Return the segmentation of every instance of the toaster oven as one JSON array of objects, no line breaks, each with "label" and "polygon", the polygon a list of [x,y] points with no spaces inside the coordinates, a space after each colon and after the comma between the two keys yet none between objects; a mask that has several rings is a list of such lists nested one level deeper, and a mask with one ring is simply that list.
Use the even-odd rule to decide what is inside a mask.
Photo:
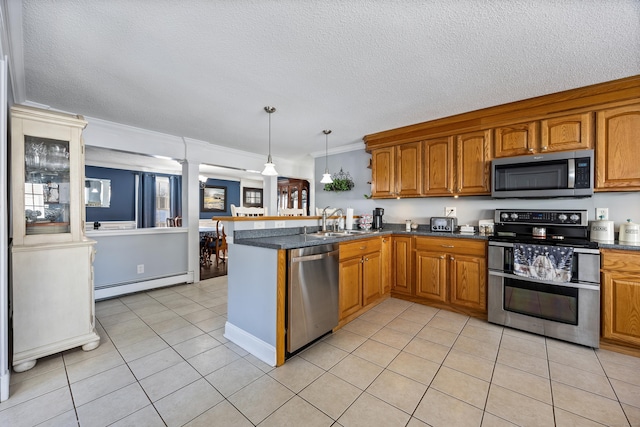
[{"label": "toaster oven", "polygon": [[430,217],[430,228],[432,232],[446,232],[453,233],[457,226],[457,217]]}]

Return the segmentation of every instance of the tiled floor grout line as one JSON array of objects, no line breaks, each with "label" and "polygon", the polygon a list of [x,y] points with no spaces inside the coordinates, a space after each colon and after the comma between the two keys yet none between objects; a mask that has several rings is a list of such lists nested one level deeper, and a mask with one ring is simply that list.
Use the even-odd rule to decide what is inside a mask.
[{"label": "tiled floor grout line", "polygon": [[629,425],[633,425],[630,421],[629,416],[622,405],[623,402],[621,401],[617,391],[616,390],[616,389],[611,381],[611,379],[607,373],[605,368],[603,364],[602,365],[602,361],[597,352],[594,352],[600,366],[605,374],[607,381],[611,388],[622,411],[626,418]]},{"label": "tiled floor grout line", "polygon": [[[412,419],[421,420],[415,415],[426,397],[429,390],[432,386],[436,378],[441,371],[443,366],[445,366],[445,362],[452,353],[456,344],[461,338],[461,336],[465,337],[465,340],[470,340],[480,342],[484,342],[481,338],[482,335],[476,333],[472,328],[476,328],[485,329],[485,331],[492,331],[488,328],[483,328],[479,325],[475,325],[468,316],[460,326],[455,334],[455,339],[451,343],[446,345],[448,348],[439,362],[426,358],[422,358],[438,365],[433,374],[428,384],[418,381],[417,382],[425,386],[425,390],[417,401],[411,413],[407,412],[394,404],[390,401],[377,396],[368,391],[371,386],[386,372],[390,372],[414,381],[411,377],[406,375],[403,373],[399,373],[389,369],[389,367],[403,352],[417,357],[421,357],[416,354],[404,351],[409,345],[412,342],[417,339],[419,334],[437,317],[442,319],[446,319],[448,315],[438,316],[439,313],[446,312],[439,309],[432,314],[424,324],[405,319],[400,316],[408,312],[413,305],[408,305],[402,310],[394,314],[393,317],[389,318],[382,317],[376,318],[376,321],[370,321],[366,319],[358,318],[359,321],[365,322],[360,330],[360,333],[344,328],[347,332],[358,336],[364,340],[354,348],[350,349],[350,351],[345,351],[346,355],[336,362],[327,368],[308,360],[303,357],[304,352],[308,350],[308,348],[297,354],[294,356],[299,357],[307,363],[309,363],[322,371],[316,378],[315,378],[298,391],[294,391],[294,389],[287,386],[287,382],[280,381],[287,378],[283,377],[279,379],[273,376],[274,369],[266,370],[250,361],[248,358],[249,355],[244,352],[242,354],[237,351],[231,346],[226,345],[230,342],[223,342],[210,335],[213,331],[207,332],[196,325],[199,321],[196,320],[192,321],[184,317],[202,310],[209,310],[217,316],[221,316],[227,319],[227,314],[222,314],[210,307],[202,306],[202,309],[183,314],[179,314],[174,310],[179,310],[181,307],[192,304],[201,304],[198,302],[202,301],[206,294],[214,294],[215,296],[211,295],[208,299],[214,300],[221,297],[218,293],[221,290],[216,287],[214,291],[208,291],[202,288],[199,288],[197,293],[194,288],[193,292],[187,292],[186,295],[178,291],[174,291],[176,299],[177,297],[184,298],[190,301],[186,304],[171,308],[168,307],[158,300],[155,296],[144,293],[153,300],[153,304],[160,304],[165,308],[161,312],[169,311],[177,316],[176,320],[181,319],[187,322],[189,326],[194,326],[199,329],[203,333],[196,336],[207,335],[220,343],[212,348],[223,347],[235,353],[237,357],[233,361],[222,366],[217,367],[213,372],[223,368],[238,360],[244,359],[247,362],[252,364],[261,371],[260,375],[256,378],[255,378],[238,390],[233,391],[233,393],[228,396],[224,395],[213,383],[206,379],[206,375],[201,374],[185,357],[173,347],[187,341],[182,341],[179,343],[171,344],[154,329],[151,324],[150,324],[139,315],[136,309],[140,309],[145,306],[144,302],[136,307],[136,303],[145,301],[142,298],[138,301],[134,300],[126,302],[119,298],[118,299],[121,304],[126,307],[128,311],[134,314],[136,319],[140,320],[144,325],[152,330],[154,334],[154,337],[160,338],[166,346],[180,356],[180,363],[186,362],[189,366],[197,372],[198,378],[188,384],[181,385],[180,387],[172,391],[166,396],[157,399],[158,401],[191,385],[198,381],[204,379],[206,383],[219,393],[222,398],[222,400],[198,415],[196,415],[190,420],[187,423],[197,419],[201,415],[217,406],[220,403],[225,402],[230,405],[248,422],[252,425],[256,425],[248,418],[246,414],[241,411],[241,407],[235,406],[229,398],[244,389],[249,387],[261,378],[267,377],[276,382],[287,390],[293,394],[290,397],[273,409],[270,409],[270,413],[263,417],[258,423],[262,423],[277,412],[284,406],[296,397],[301,399],[327,417],[332,420],[332,425],[336,425],[339,419],[348,412],[366,392],[370,397],[372,396],[376,399],[380,400],[409,416],[407,423],[410,423]],[[361,389],[348,381],[346,382],[358,389],[357,397],[346,407],[340,413],[336,419],[315,405],[310,401],[306,400],[301,394],[315,382],[320,378],[328,373],[343,360],[349,356],[357,357],[375,365],[380,368],[382,368],[380,372],[373,377],[365,388]],[[608,397],[605,395],[594,392],[594,390],[590,390],[570,383],[561,382],[556,379],[555,381],[559,385],[576,388],[578,391],[589,393],[600,398],[617,401],[617,405],[629,424],[632,422],[631,415],[624,410],[623,403],[620,399],[620,394],[613,385],[612,379],[606,371],[604,361],[608,365],[612,364],[626,367],[630,366],[628,362],[623,363],[619,363],[617,359],[610,359],[612,358],[604,359],[603,357],[606,353],[599,353],[592,348],[590,354],[595,355],[598,365],[606,378],[607,383],[611,389],[615,398]],[[522,337],[516,334],[506,334],[507,329],[503,327],[500,331],[499,339],[495,345],[496,347],[496,352],[492,359],[486,359],[482,356],[479,356],[459,348],[457,351],[472,356],[477,356],[481,359],[487,361],[491,361],[492,363],[491,373],[488,380],[489,387],[488,385],[487,393],[484,399],[484,404],[481,410],[482,412],[480,422],[482,423],[488,414],[487,410],[487,406],[489,402],[490,394],[492,386],[496,385],[494,381],[495,376],[498,365],[498,359],[501,349],[505,348],[512,352],[525,354],[529,354],[522,349],[526,348],[521,349],[503,347],[505,340],[508,335],[514,338],[521,339],[527,339],[526,337]],[[573,410],[556,407],[555,403],[554,388],[554,381],[551,374],[551,364],[555,361],[550,358],[550,351],[549,341],[547,338],[543,338],[544,353],[546,360],[546,368],[548,372],[548,378],[544,377],[548,382],[551,402],[550,404],[543,400],[540,400],[536,397],[532,397],[535,395],[529,395],[507,388],[506,389],[513,393],[522,395],[529,398],[545,404],[551,406],[551,412],[555,423],[557,423],[556,415],[561,408],[563,412],[573,414],[577,416],[583,416]],[[140,358],[148,356],[155,353],[153,352],[129,361],[126,360],[120,348],[114,344],[111,335],[109,334],[104,326],[96,315],[96,322],[99,326],[101,330],[106,336],[105,336],[113,345],[113,347],[133,377],[134,380],[142,390],[148,400],[150,405],[153,409],[161,421],[167,426],[169,422],[165,420],[156,406],[156,402],[153,402],[147,390],[142,386],[141,382],[134,373],[131,368],[130,363],[140,359]],[[397,350],[398,352],[392,359],[387,362],[386,361],[384,366],[380,365],[367,357],[361,357],[366,356],[366,352],[359,355],[354,353],[368,342],[372,342],[378,344]],[[71,399],[76,420],[79,425],[80,423],[80,418],[76,401],[71,384],[69,374],[69,365],[67,365],[68,357],[66,352],[62,352],[61,356],[64,369],[64,375],[66,379],[66,386],[68,389]],[[407,335],[409,338],[407,342],[402,345],[402,342],[395,341],[393,345],[388,344],[386,342],[393,343],[393,341],[386,340],[384,335],[381,334],[378,339],[373,337],[384,329],[388,329],[387,333],[396,332],[400,334]],[[414,323],[421,326],[416,332],[404,332],[411,328],[402,329],[400,324],[397,325],[399,329],[389,326],[390,324],[399,319],[401,319],[407,322]],[[559,351],[566,351],[573,352],[573,350],[569,348],[566,349],[555,344],[553,346],[555,354],[556,364],[564,365],[566,363],[558,362],[557,356],[560,355]],[[542,378],[542,377],[535,372],[521,369],[520,367],[513,366],[506,364],[505,366],[511,369],[515,369],[527,374]],[[459,398],[446,392],[438,391],[454,399],[471,406],[471,407],[481,409],[470,402]],[[448,368],[463,374],[468,375],[486,382],[483,378],[459,369],[453,365]],[[438,326],[442,326],[445,324],[435,322],[437,323],[432,325],[429,327],[442,331],[453,334],[452,329],[442,329]],[[117,422],[122,420],[133,414],[143,410],[147,407],[146,404],[143,408],[139,408],[131,414],[126,415],[119,419],[111,422]],[[367,329],[370,325],[372,331],[375,326],[375,331],[371,333],[369,336],[360,334],[365,332],[368,334]],[[89,401],[83,403],[83,405],[87,404],[94,400],[105,396],[118,390],[113,390],[105,395],[97,397]],[[335,345],[330,342],[326,342],[326,344],[344,352],[344,349]],[[509,421],[496,414],[490,413],[492,417],[496,417],[506,421]],[[92,358],[90,357],[83,360],[77,360],[71,364],[82,362],[85,360],[89,360]],[[39,397],[40,396],[34,396],[24,402],[20,402],[18,405]],[[433,343],[434,341],[420,337],[420,340],[428,341]],[[108,326],[111,328],[121,322],[116,322]],[[199,355],[212,349],[207,349],[198,353]],[[164,368],[159,371],[150,375],[154,375],[168,368]],[[397,343],[401,344],[402,348],[395,347]],[[532,357],[539,358],[536,354],[530,354]],[[99,375],[100,373],[89,375],[88,379],[92,376]],[[366,313],[371,313],[371,311],[377,309],[374,307]],[[49,393],[56,390],[45,391],[43,394]],[[159,294],[156,296],[164,296],[170,294]],[[634,383],[629,382],[628,385],[634,386]],[[384,314],[385,310],[380,310],[380,313]],[[469,331],[465,332],[466,327],[469,327]],[[47,371],[38,374],[39,376],[49,371]],[[39,422],[46,424],[47,420]],[[594,422],[603,422],[595,420],[590,419]],[[324,337],[319,341],[324,341],[326,337]],[[538,340],[531,340],[534,344]],[[130,344],[133,345],[140,341],[137,341]],[[618,381],[627,383],[623,379]],[[117,314],[127,313],[126,312],[114,313]],[[194,300],[193,298],[198,298],[199,301]],[[118,389],[119,390],[127,386],[123,386]],[[577,354],[583,354],[580,352],[576,351]],[[166,331],[167,334],[173,331]],[[198,355],[191,355],[190,358]],[[128,304],[132,304],[133,308]],[[218,330],[221,328],[217,328],[214,330]],[[441,343],[437,345],[443,346]],[[384,361],[383,357],[380,361]],[[629,406],[635,407],[633,404]],[[124,322],[134,319],[129,319]],[[179,327],[175,330],[181,329]],[[109,369],[115,369],[114,367]],[[618,390],[624,390],[623,388]],[[415,396],[419,396],[417,393]],[[295,390],[297,390],[296,386]]]},{"label": "tiled floor grout line", "polygon": [[[226,401],[230,404],[235,407],[235,405],[226,398],[220,391],[216,389],[214,385],[209,383],[209,382],[205,377],[205,375],[203,375],[194,367],[191,364],[187,359],[185,359],[183,355],[173,349],[173,345],[169,343],[148,323],[144,319],[140,318],[138,314],[134,312],[139,319],[145,323],[148,327],[152,329],[158,338],[162,339],[168,346],[180,356],[180,358],[190,366],[197,371],[200,376],[201,377],[188,384],[184,385],[178,389],[173,391],[174,393],[202,379],[206,381],[224,398],[222,399]],[[149,400],[151,405],[158,414],[158,415],[164,423],[166,427],[167,421],[162,418],[162,414],[158,410],[154,402],[148,394],[140,382],[141,380],[137,378],[137,377],[129,367],[129,363],[125,361],[125,363],[138,383]],[[177,313],[175,313],[174,309],[168,307],[160,301],[151,295],[148,296],[152,298],[157,302],[167,308],[166,309],[171,311],[179,316],[188,322],[193,325],[193,323],[189,320],[184,318],[184,316]],[[194,302],[195,303],[199,303],[189,297],[185,297]],[[202,331],[204,335],[209,335],[206,331]],[[195,420],[199,415],[190,420],[188,422]],[[129,309],[133,311],[125,302],[123,302]],[[244,416],[240,410],[237,407],[236,409]],[[224,346],[225,343],[220,343],[220,346]],[[105,329],[105,332],[108,336],[108,333]],[[203,309],[207,309],[207,308],[203,306]],[[217,312],[216,315],[221,316]],[[248,418],[247,421],[252,422]],[[177,293],[179,294],[184,297],[184,295]],[[264,373],[265,376],[268,373]],[[179,308],[178,306],[174,308]],[[121,356],[123,355],[119,352]],[[195,357],[196,355],[192,356]],[[241,357],[243,356],[238,355]],[[124,356],[123,359],[124,361]],[[162,399],[157,399],[160,400]]]},{"label": "tiled floor grout line", "polygon": [[[67,381],[66,387],[68,388],[71,398],[71,400],[73,404],[73,408],[76,420],[79,427],[80,423],[77,408],[71,386],[71,383],[69,378],[67,366],[64,359],[64,352],[62,355],[63,365],[65,372],[65,377]],[[97,322],[97,317],[96,320]]]}]

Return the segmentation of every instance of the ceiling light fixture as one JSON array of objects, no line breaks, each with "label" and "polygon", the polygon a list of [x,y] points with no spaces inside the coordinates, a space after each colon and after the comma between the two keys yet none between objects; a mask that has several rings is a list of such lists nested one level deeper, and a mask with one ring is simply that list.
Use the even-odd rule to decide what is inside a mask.
[{"label": "ceiling light fixture", "polygon": [[266,106],[264,109],[269,115],[269,144],[268,161],[264,164],[265,168],[262,172],[262,175],[269,176],[277,176],[278,172],[276,171],[275,166],[272,160],[271,151],[270,153],[271,145],[271,114],[277,111],[275,107]]},{"label": "ceiling light fixture", "polygon": [[198,180],[199,178],[199,186],[201,189],[205,188],[208,177],[207,177],[203,175],[199,175]]},{"label": "ceiling light fixture", "polygon": [[330,174],[329,175],[328,164],[328,135],[333,131],[329,130],[322,130],[325,135],[326,148],[325,155],[325,172],[320,182],[324,184],[329,184],[333,183],[333,181]]}]

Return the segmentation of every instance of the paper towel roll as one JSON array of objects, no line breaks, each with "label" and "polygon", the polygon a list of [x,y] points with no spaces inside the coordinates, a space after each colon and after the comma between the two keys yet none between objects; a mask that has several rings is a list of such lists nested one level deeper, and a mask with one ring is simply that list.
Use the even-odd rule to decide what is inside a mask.
[{"label": "paper towel roll", "polygon": [[347,208],[346,216],[345,229],[349,230],[353,229],[353,216],[354,210],[351,208]]}]

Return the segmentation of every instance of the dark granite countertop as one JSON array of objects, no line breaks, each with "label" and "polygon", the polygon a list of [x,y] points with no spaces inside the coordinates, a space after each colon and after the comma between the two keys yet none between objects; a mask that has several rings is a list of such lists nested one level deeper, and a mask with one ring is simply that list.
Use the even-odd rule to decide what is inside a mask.
[{"label": "dark granite countertop", "polygon": [[[357,234],[352,236],[330,237],[315,237],[304,234],[304,227],[294,228],[266,229],[239,231],[235,232],[234,240],[235,244],[275,249],[293,249],[330,243],[337,243],[393,234],[398,235],[433,237],[446,237],[487,240],[489,236],[476,233],[459,233],[431,232],[426,225],[420,225],[417,231],[406,232],[404,224],[385,224],[384,229],[366,234]],[[611,244],[599,243],[599,249],[611,249],[640,251],[640,246],[617,241]],[[309,234],[318,231],[319,227],[306,227]]]},{"label": "dark granite countertop", "polygon": [[623,250],[640,251],[640,244],[636,244],[636,245],[616,240],[615,242],[611,244],[599,243],[598,245],[600,249],[614,249]]},{"label": "dark granite countertop", "polygon": [[[465,238],[487,240],[487,236],[483,235],[466,233],[453,233],[433,232],[429,231],[427,226],[420,226],[417,231],[406,232],[404,224],[386,224],[384,229],[365,234],[357,234],[352,236],[330,237],[315,237],[307,235],[305,237],[303,227],[298,228],[250,230],[246,231],[237,231],[234,237],[234,244],[260,247],[274,249],[293,249],[330,243],[337,243],[393,234],[399,235]],[[318,227],[307,227],[307,232],[310,233],[317,231]]]}]

